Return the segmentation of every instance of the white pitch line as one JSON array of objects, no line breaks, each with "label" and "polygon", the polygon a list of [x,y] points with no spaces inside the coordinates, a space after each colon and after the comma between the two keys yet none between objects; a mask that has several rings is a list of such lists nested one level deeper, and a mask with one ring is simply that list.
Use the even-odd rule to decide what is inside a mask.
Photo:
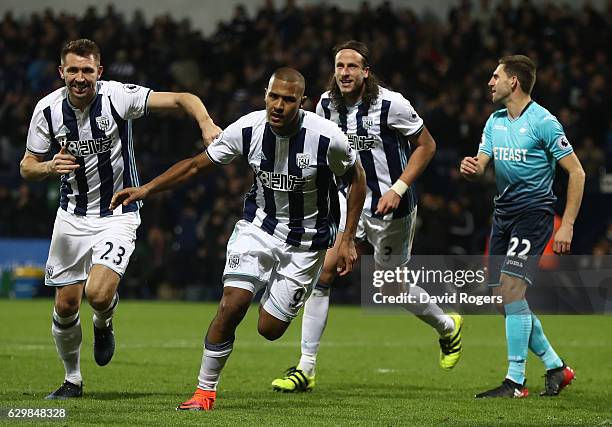
[{"label": "white pitch line", "polygon": [[376,369],[377,374],[378,373],[385,374],[397,372],[397,370],[395,369],[380,368]]},{"label": "white pitch line", "polygon": [[[390,348],[422,348],[434,345],[432,340],[424,340],[416,341],[410,338],[405,340],[378,342],[371,341],[365,342],[358,341],[350,342],[324,341],[320,344],[324,347],[339,348],[379,348],[383,347]],[[130,350],[145,349],[202,349],[202,343],[197,340],[195,341],[179,340],[181,341],[169,341],[143,344],[117,343],[117,348]],[[262,340],[245,340],[247,341],[236,340],[235,349],[246,348],[295,348],[300,346],[300,341],[288,341],[271,343],[267,342],[262,337]],[[0,355],[5,354],[11,355],[16,351],[40,351],[55,350],[55,346],[51,343],[47,344],[26,344],[4,344],[0,350]],[[609,348],[611,343],[603,341],[593,341],[583,342],[576,340],[568,342],[564,342],[564,347],[599,348]],[[488,341],[468,341],[470,347],[486,348],[493,347],[504,347],[504,342],[494,343]]]}]

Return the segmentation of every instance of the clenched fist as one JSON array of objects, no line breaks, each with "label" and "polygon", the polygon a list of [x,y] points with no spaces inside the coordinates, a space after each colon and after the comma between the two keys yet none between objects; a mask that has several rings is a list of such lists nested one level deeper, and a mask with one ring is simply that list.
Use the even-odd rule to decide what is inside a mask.
[{"label": "clenched fist", "polygon": [[59,152],[47,163],[47,170],[49,174],[56,175],[60,175],[67,174],[79,168],[81,166],[76,162],[76,158],[67,152],[64,145]]}]

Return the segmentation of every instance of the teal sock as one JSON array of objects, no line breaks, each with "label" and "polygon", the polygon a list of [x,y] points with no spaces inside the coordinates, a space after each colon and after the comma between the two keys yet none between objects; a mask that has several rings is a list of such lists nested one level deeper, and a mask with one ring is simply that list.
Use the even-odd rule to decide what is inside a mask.
[{"label": "teal sock", "polygon": [[532,328],[529,343],[529,349],[541,359],[547,370],[558,368],[564,365],[563,363],[545,336],[540,320],[533,314],[531,315],[532,321]]},{"label": "teal sock", "polygon": [[504,305],[506,315],[505,319],[507,346],[509,365],[506,377],[519,384],[524,384],[525,380],[525,366],[528,352],[529,340],[532,328],[532,319],[530,310],[526,300],[520,300]]}]

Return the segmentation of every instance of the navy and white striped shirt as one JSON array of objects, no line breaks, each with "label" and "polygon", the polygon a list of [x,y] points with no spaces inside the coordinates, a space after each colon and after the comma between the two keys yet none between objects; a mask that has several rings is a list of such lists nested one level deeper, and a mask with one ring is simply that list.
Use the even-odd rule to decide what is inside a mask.
[{"label": "navy and white striped shirt", "polygon": [[[374,104],[366,105],[361,102],[347,108],[347,112],[342,113],[335,110],[327,91],[323,94],[316,108],[317,114],[336,123],[347,136],[352,147],[358,151],[366,175],[367,189],[363,213],[369,216],[381,218],[382,216],[375,213],[379,200],[399,178],[406,166],[411,152],[411,148],[407,137],[421,132],[424,126],[423,121],[409,102],[401,94],[379,86],[379,96]],[[396,210],[384,216],[384,219],[401,218],[411,213],[417,203],[414,185],[411,185],[402,198]]]},{"label": "navy and white striped shirt", "polygon": [[266,110],[261,110],[244,116],[226,128],[220,137],[208,147],[207,154],[214,163],[225,164],[242,155],[254,171],[254,184],[245,197],[243,218],[284,242],[308,250],[322,250],[332,246],[335,240],[338,219],[332,213],[330,196],[337,199],[337,193],[333,175],[342,176],[356,162],[356,152],[351,148],[345,135],[331,122],[322,118],[311,112],[299,111],[302,116],[300,129],[288,138],[276,135],[266,120]]},{"label": "navy and white striped shirt", "polygon": [[126,187],[139,185],[133,148],[131,120],[141,117],[146,111],[146,104],[151,89],[131,84],[125,84],[113,81],[98,81],[96,95],[91,104],[83,111],[73,107],[68,98],[68,93],[66,87],[56,90],[39,101],[35,108],[30,125],[27,141],[27,151],[37,155],[45,155],[50,152],[53,144],[66,147],[68,152],[74,156],[81,167],[70,173],[61,176],[60,199],[60,207],[68,212],[83,216],[106,216],[136,211],[141,207],[141,202],[117,207],[114,211],[110,211],[109,206],[113,194]]}]

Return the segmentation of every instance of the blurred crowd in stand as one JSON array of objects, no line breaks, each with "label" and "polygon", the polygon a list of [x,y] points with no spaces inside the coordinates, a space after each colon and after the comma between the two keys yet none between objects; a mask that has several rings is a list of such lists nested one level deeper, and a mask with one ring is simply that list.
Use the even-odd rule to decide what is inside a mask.
[{"label": "blurred crowd in stand", "polygon": [[[262,108],[267,78],[276,67],[288,65],[299,69],[307,79],[305,109],[313,110],[333,71],[332,46],[351,37],[365,42],[370,46],[372,70],[386,85],[407,97],[419,112],[437,142],[437,155],[419,181],[419,219],[413,253],[418,254],[482,254],[487,238],[495,188],[491,169],[484,183],[468,183],[458,177],[458,162],[464,155],[475,155],[485,121],[496,106],[491,104],[487,84],[500,56],[517,53],[527,54],[539,64],[533,98],[558,116],[587,173],[585,196],[574,236],[574,253],[612,254],[611,200],[601,184],[606,172],[612,173],[612,96],[610,50],[612,35],[612,1],[601,11],[584,2],[534,4],[529,1],[457,1],[443,20],[433,13],[415,14],[412,10],[386,3],[374,7],[365,1],[353,12],[327,4],[300,7],[290,0],[277,4],[267,0],[253,16],[242,6],[237,6],[231,18],[206,37],[186,19],[180,21],[167,14],[147,23],[141,11],[128,16],[117,13],[111,5],[102,10],[91,7],[81,16],[45,10],[19,20],[8,11],[0,20],[0,237],[50,237],[57,204],[59,179],[27,184],[19,176],[19,161],[23,154],[30,117],[37,100],[62,85],[57,72],[60,50],[66,40],[86,37],[95,40],[102,48],[103,78],[140,84],[156,90],[189,91],[201,97],[216,123],[223,127],[247,112]],[[216,298],[221,292],[220,278],[224,264],[226,243],[235,221],[241,216],[243,194],[252,184],[252,175],[242,163],[223,168],[178,191],[157,196],[145,202],[137,246],[121,289],[124,295],[138,297]],[[134,122],[135,151],[141,181],[146,182],[178,160],[203,150],[198,126],[184,117],[154,115]],[[566,175],[560,171],[555,186],[562,212]]]}]

